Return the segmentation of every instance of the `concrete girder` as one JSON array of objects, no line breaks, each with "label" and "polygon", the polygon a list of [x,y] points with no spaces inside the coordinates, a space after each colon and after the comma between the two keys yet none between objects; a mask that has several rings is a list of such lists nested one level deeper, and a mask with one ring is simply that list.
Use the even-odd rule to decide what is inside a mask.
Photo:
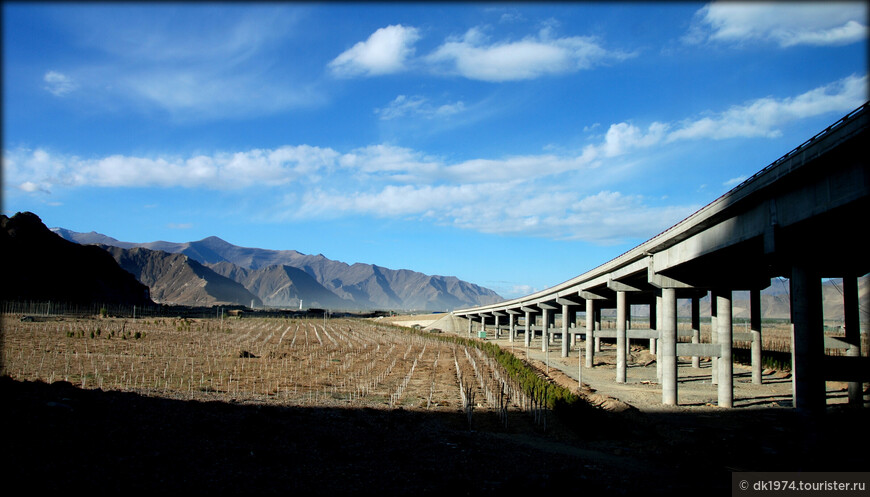
[{"label": "concrete girder", "polygon": [[618,281],[614,280],[610,280],[607,284],[608,288],[616,292],[639,292],[643,289]]},{"label": "concrete girder", "polygon": [[623,281],[640,276],[642,277],[647,272],[649,264],[646,257],[641,257],[634,261],[610,272],[608,276],[608,280],[618,280]]},{"label": "concrete girder", "polygon": [[[654,280],[659,277],[661,282],[674,281],[674,287],[685,287],[708,288],[728,288],[734,290],[748,290],[768,287],[772,273],[776,272],[773,268],[774,261],[772,257],[762,255],[762,238],[753,238],[705,255],[700,255],[678,265],[664,266],[671,263],[667,253],[654,254],[650,270]],[[680,250],[679,245],[673,250]]]},{"label": "concrete girder", "polygon": [[[667,231],[668,236],[650,240],[645,246],[649,252],[657,253],[712,227],[721,221],[760,203],[767,203],[765,215],[769,216],[769,222],[761,226],[764,231],[773,226],[787,226],[808,214],[819,211],[819,200],[826,200],[824,208],[831,208],[867,196],[868,186],[866,156],[867,129],[870,119],[866,104],[850,115],[755,174],[752,178],[722,196],[687,219]],[[797,204],[793,202],[780,205],[779,199],[784,192],[795,191],[812,182],[824,182],[816,199],[803,196],[808,205],[796,210]],[[824,181],[829,176],[833,181]]]},{"label": "concrete girder", "polygon": [[[870,270],[870,259],[866,254],[865,230],[855,228],[855,220],[865,218],[870,209],[870,192],[868,196],[849,205],[789,227],[780,227],[776,232],[777,247],[771,264],[777,273],[773,275],[788,277],[794,264],[801,264],[810,261],[821,277],[841,277],[847,274],[867,274]],[[832,243],[811,243],[811,241],[832,240]]]},{"label": "concrete girder", "polygon": [[[795,169],[786,169],[789,180],[776,182],[769,178],[760,185],[741,195],[741,202],[721,200],[722,208],[696,224],[693,230],[650,249],[653,254],[653,272],[698,286],[750,289],[759,285],[751,277],[789,276],[793,262],[812,260],[822,275],[838,276],[848,270],[866,271],[870,264],[861,243],[864,234],[854,229],[854,220],[863,217],[870,208],[870,170],[859,151],[861,146],[856,138],[836,152],[801,158]],[[834,244],[814,244],[807,241],[829,237],[838,241]],[[859,136],[866,141],[866,128]]]},{"label": "concrete girder", "polygon": [[679,289],[690,289],[695,287],[684,282],[668,277],[656,272],[654,267],[653,258],[651,256],[647,258],[647,280],[649,284],[659,289],[668,288]]},{"label": "concrete girder", "polygon": [[566,298],[562,297],[558,297],[556,300],[556,304],[563,306],[567,305],[568,306],[576,306],[583,307],[585,304]]},{"label": "concrete girder", "polygon": [[606,296],[586,290],[581,290],[577,292],[578,296],[586,300],[607,300],[611,297]]}]

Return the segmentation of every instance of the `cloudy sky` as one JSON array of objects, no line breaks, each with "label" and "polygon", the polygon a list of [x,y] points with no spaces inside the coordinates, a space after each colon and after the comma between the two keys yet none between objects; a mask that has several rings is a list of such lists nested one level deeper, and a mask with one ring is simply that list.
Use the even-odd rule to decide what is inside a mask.
[{"label": "cloudy sky", "polygon": [[95,231],[126,241],[191,241],[214,235],[240,246],[298,250],[335,259],[458,277],[493,289],[508,299],[558,284],[613,258],[681,220],[868,100],[867,62],[868,16],[866,3],[559,3],[542,5],[518,3],[141,4],[3,3],[3,214],[32,210],[50,227]]}]

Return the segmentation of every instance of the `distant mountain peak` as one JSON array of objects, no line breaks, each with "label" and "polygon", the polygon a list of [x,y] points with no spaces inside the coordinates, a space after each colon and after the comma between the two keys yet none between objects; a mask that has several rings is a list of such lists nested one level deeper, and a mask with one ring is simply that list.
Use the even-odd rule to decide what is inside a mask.
[{"label": "distant mountain peak", "polygon": [[198,241],[200,243],[204,243],[222,245],[233,245],[222,238],[215,236],[209,236]]}]

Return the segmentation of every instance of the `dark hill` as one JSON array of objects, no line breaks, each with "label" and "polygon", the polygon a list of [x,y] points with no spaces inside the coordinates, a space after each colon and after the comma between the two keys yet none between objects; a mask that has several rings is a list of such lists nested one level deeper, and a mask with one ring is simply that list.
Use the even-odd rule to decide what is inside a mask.
[{"label": "dark hill", "polygon": [[29,212],[18,213],[10,218],[0,214],[0,259],[3,265],[3,281],[0,287],[0,297],[4,300],[33,301],[52,301],[86,304],[154,305],[149,296],[149,289],[117,264],[110,254],[96,246],[85,246],[70,242],[49,230],[35,214]]}]

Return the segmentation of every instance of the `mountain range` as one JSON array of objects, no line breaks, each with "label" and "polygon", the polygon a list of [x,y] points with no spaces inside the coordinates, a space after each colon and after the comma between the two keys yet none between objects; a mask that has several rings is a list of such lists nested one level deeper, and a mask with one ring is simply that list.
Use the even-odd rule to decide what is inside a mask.
[{"label": "mountain range", "polygon": [[406,269],[396,270],[370,264],[358,263],[352,264],[331,260],[322,255],[308,255],[292,250],[272,250],[236,246],[215,236],[196,241],[180,243],[161,241],[146,243],[124,242],[96,232],[81,233],[61,228],[52,228],[53,232],[67,240],[84,245],[97,245],[110,252],[119,264],[151,288],[151,296],[156,302],[192,305],[202,305],[226,303],[284,308],[319,307],[334,309],[395,309],[439,311],[498,302],[503,299],[493,291],[451,276],[432,276]]},{"label": "mountain range", "polygon": [[[0,216],[0,260],[4,261],[3,283],[0,287],[1,300],[47,300],[88,303],[98,302],[146,305],[154,303],[204,306],[233,304],[257,307],[297,308],[301,306],[342,310],[390,309],[443,310],[499,302],[502,298],[490,290],[451,277],[429,276],[409,270],[393,270],[370,264],[348,264],[331,260],[321,255],[306,255],[293,250],[270,250],[235,246],[216,237],[185,243],[159,242],[143,243],[123,242],[95,232],[79,233],[60,228],[48,229],[35,214],[24,212],[11,217]],[[761,295],[763,318],[789,318],[788,280],[774,279]],[[840,280],[825,280],[822,288],[824,319],[841,320],[843,315],[842,284]],[[863,323],[869,320],[870,277],[859,278],[860,319]],[[748,296],[743,292],[734,292],[734,317],[748,317]],[[647,306],[633,306],[632,315],[642,317],[648,314]],[[701,299],[701,314],[709,313],[709,299]],[[680,315],[687,315],[686,301],[680,301]]]}]

